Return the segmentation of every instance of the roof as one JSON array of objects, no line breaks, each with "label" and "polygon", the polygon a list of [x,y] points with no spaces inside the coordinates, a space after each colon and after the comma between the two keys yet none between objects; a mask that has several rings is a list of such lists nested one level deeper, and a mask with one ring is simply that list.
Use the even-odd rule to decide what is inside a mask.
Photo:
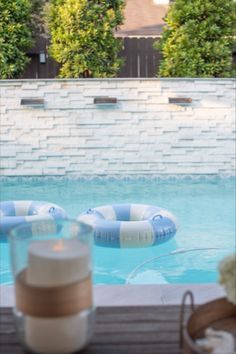
[{"label": "roof", "polygon": [[124,11],[124,15],[125,19],[124,23],[119,29],[116,33],[116,37],[142,36],[153,37],[157,37],[161,35],[162,29],[165,24],[163,19],[166,13],[167,13],[168,5],[156,5],[153,0],[126,0],[126,6]]}]

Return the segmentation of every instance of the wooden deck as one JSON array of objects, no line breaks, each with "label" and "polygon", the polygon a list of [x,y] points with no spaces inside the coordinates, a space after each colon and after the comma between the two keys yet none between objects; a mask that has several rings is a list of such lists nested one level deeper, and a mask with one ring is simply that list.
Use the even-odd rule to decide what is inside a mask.
[{"label": "wooden deck", "polygon": [[[83,354],[180,354],[179,343],[179,320],[180,306],[143,306],[125,307],[97,307],[95,334],[93,339],[86,350],[82,351]],[[13,322],[13,317],[11,313],[11,308],[0,308],[0,354],[23,354],[24,352],[19,345]]]}]

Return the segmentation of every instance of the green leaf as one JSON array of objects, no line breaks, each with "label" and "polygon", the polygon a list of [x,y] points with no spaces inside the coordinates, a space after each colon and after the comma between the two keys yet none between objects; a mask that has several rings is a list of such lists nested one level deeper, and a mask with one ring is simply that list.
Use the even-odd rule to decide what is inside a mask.
[{"label": "green leaf", "polygon": [[120,40],[114,38],[114,31],[123,22],[123,16],[124,0],[109,1],[105,0],[52,0],[51,3],[48,18],[48,25],[51,36],[51,44],[49,50],[51,55],[57,62],[61,64],[60,77],[70,78],[85,77],[112,77],[116,75],[122,63],[118,56],[121,46]]},{"label": "green leaf", "polygon": [[175,0],[171,5],[165,19],[167,25],[164,29],[162,39],[154,44],[154,48],[162,51],[162,59],[159,71],[159,76],[168,77],[228,77],[233,74],[232,47],[232,42],[235,26],[235,10],[236,4],[234,0]]},{"label": "green leaf", "polygon": [[23,71],[29,60],[26,55],[26,51],[32,44],[32,28],[31,24],[32,6],[32,2],[29,0],[0,0],[0,78],[3,79],[17,78]]}]

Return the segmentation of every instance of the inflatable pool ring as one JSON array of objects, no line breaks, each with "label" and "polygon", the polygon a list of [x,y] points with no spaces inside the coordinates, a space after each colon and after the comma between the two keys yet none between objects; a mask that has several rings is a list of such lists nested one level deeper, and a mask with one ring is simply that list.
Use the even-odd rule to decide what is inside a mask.
[{"label": "inflatable pool ring", "polygon": [[177,222],[175,217],[168,211],[157,206],[138,204],[120,204],[118,205],[108,205],[102,206],[88,210],[78,216],[78,220],[90,224],[94,229],[94,241],[96,245],[107,247],[125,248],[138,247],[144,247],[157,245],[167,241],[173,237],[177,230]]},{"label": "inflatable pool ring", "polygon": [[21,224],[26,223],[43,220],[49,220],[54,221],[66,219],[67,215],[63,209],[55,204],[47,202],[39,201],[24,201],[6,201],[0,202],[0,241],[6,241],[8,236],[11,229]]}]

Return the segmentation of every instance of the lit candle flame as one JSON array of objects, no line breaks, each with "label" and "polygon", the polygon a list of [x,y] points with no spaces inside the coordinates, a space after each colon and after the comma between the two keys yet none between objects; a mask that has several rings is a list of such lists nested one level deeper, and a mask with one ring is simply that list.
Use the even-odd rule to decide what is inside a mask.
[{"label": "lit candle flame", "polygon": [[59,252],[64,250],[65,249],[63,240],[61,239],[59,240],[58,241],[58,242],[54,244],[53,249],[54,251]]}]

